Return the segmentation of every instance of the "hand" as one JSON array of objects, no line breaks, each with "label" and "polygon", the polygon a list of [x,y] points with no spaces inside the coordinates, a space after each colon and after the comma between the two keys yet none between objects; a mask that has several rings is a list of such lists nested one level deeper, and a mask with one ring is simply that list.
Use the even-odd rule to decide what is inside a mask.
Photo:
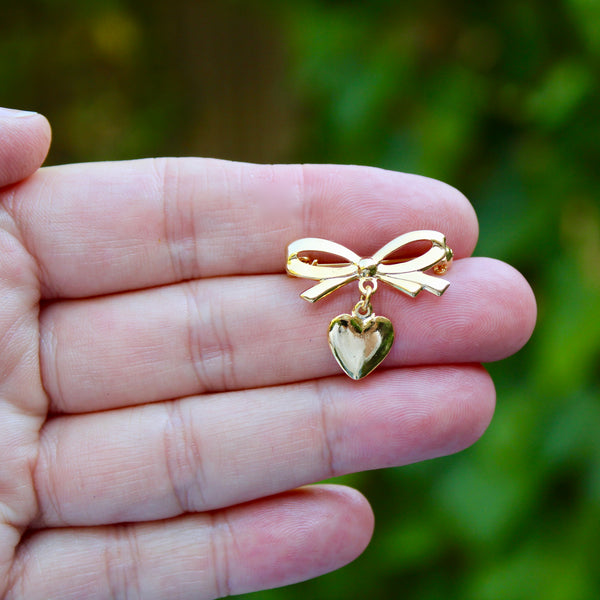
[{"label": "hand", "polygon": [[[529,337],[535,318],[535,303],[527,283],[511,267],[491,259],[469,258],[477,239],[476,216],[465,198],[449,186],[420,177],[360,167],[318,166],[259,166],[198,159],[165,159],[63,166],[36,170],[48,149],[49,129],[43,117],[0,114],[0,474],[0,596],[3,600],[137,598],[211,598],[288,584],[335,569],[355,558],[368,543],[373,525],[371,510],[359,492],[340,486],[297,487],[343,473],[399,465],[456,452],[478,439],[492,417],[495,389],[479,362],[496,360],[515,352]],[[366,256],[403,232],[433,228],[445,233],[457,259],[445,277],[452,284],[442,299],[424,293],[414,300],[382,285],[374,300],[376,312],[392,319],[398,338],[384,366],[361,382],[343,376],[328,349],[325,332],[331,317],[351,309],[357,299],[353,289],[310,306],[298,297],[308,282],[284,276],[285,247],[294,239],[311,236],[328,237]]]}]

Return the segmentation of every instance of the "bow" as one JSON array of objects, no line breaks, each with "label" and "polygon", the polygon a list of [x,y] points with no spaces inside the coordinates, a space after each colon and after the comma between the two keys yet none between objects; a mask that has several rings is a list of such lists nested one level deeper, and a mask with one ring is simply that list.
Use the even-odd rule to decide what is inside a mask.
[{"label": "bow", "polygon": [[[436,266],[449,263],[452,257],[452,251],[446,244],[445,236],[437,231],[422,230],[404,234],[390,241],[369,258],[362,258],[341,244],[320,238],[305,238],[294,241],[288,246],[287,271],[290,275],[320,281],[300,295],[309,302],[315,302],[353,280],[368,278],[378,279],[413,297],[424,289],[438,296],[442,295],[451,283],[441,278],[428,275],[423,272]],[[403,262],[391,263],[384,262],[385,258],[404,246],[417,241],[428,241],[432,243],[432,247],[421,255]],[[320,264],[315,260],[311,262],[300,254],[323,252],[345,258],[349,263],[333,264]]]}]

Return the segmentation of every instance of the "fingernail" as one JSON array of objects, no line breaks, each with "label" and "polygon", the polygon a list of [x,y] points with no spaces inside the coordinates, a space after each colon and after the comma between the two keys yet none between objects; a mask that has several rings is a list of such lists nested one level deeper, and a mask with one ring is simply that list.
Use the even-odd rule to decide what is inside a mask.
[{"label": "fingernail", "polygon": [[16,118],[24,118],[33,116],[39,113],[32,111],[27,111],[19,110],[8,108],[0,107],[0,118],[7,118],[11,119]]}]

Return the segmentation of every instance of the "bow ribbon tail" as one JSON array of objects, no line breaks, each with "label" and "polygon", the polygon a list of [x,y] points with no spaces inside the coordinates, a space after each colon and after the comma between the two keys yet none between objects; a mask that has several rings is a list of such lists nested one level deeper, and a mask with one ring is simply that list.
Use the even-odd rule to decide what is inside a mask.
[{"label": "bow ribbon tail", "polygon": [[358,278],[358,274],[353,274],[353,275],[342,277],[333,277],[322,280],[316,285],[303,292],[301,295],[302,298],[312,303],[313,303],[336,290],[350,282]]},{"label": "bow ribbon tail", "polygon": [[424,289],[437,296],[441,296],[449,286],[450,282],[441,278],[428,275],[419,271],[414,271],[400,274],[390,274],[378,273],[377,277],[386,283],[414,298],[420,291]]}]

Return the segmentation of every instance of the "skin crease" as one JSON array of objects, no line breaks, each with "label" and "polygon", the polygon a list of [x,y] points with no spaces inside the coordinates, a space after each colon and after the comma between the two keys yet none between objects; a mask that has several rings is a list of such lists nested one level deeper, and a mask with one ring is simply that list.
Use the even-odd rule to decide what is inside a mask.
[{"label": "skin crease", "polygon": [[[476,441],[493,415],[495,395],[490,377],[477,363],[507,357],[527,341],[535,322],[535,301],[526,281],[510,267],[492,259],[469,258],[479,234],[473,209],[462,195],[443,183],[415,176],[361,167],[310,165],[261,166],[202,159],[163,159],[54,167],[38,170],[50,143],[50,127],[40,115],[0,112],[0,435],[0,599],[213,598],[289,584],[339,568],[361,554],[373,533],[373,515],[367,502],[356,490],[330,485],[301,486],[343,473],[400,465],[456,452]],[[381,285],[374,302],[377,312],[393,320],[398,340],[384,365],[366,379],[355,383],[339,373],[323,334],[331,317],[347,310],[355,303],[355,290],[345,289],[312,306],[297,298],[308,282],[285,277],[282,253],[291,240],[308,236],[334,239],[366,257],[403,231],[431,228],[445,232],[457,259],[446,276],[452,285],[441,299],[424,293],[414,300]]]}]

